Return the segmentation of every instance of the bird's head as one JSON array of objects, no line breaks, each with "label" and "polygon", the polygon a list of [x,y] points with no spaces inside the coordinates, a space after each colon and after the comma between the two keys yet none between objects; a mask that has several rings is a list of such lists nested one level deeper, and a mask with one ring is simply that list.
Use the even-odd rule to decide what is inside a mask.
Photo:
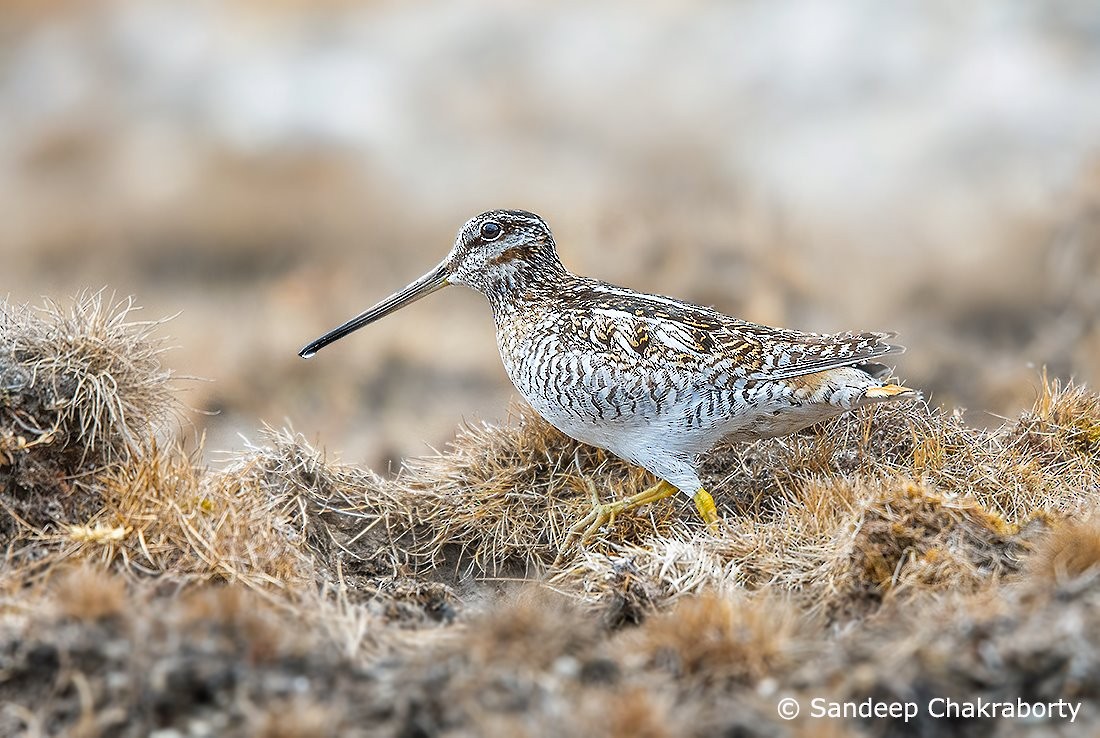
[{"label": "bird's head", "polygon": [[485,212],[467,221],[459,231],[449,254],[439,265],[413,283],[304,347],[298,354],[309,359],[322,347],[415,301],[450,284],[462,284],[482,292],[496,308],[514,298],[547,285],[566,274],[558,258],[553,237],[547,224],[536,214],[519,210],[495,210]]},{"label": "bird's head", "polygon": [[459,231],[452,249],[445,263],[448,273],[447,282],[462,284],[477,290],[492,298],[493,294],[518,289],[535,281],[540,277],[548,278],[555,275],[560,266],[553,237],[545,221],[534,213],[516,210],[496,210],[483,213],[467,221]]}]

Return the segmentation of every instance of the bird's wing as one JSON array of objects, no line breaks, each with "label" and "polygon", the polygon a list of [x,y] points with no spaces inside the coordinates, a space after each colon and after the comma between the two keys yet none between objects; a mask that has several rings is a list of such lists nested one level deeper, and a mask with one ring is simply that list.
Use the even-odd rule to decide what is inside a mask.
[{"label": "bird's wing", "polygon": [[[904,352],[904,347],[888,342],[896,334],[879,332],[849,332],[837,334],[815,334],[769,329],[775,331],[766,342],[767,348],[762,354],[759,366],[748,375],[752,379],[780,380],[828,370],[835,368],[873,363],[874,359],[888,354]],[[746,330],[742,328],[733,332],[742,333]]]},{"label": "bird's wing", "polygon": [[887,342],[895,334],[875,332],[823,334],[767,327],[736,319],[713,310],[667,297],[646,294],[602,283],[586,281],[563,296],[558,307],[576,314],[586,327],[583,332],[591,344],[627,356],[636,356],[679,365],[714,365],[721,362],[737,369],[734,373],[753,379],[776,380],[800,376],[839,367],[869,364],[878,356],[905,351],[903,347]]}]

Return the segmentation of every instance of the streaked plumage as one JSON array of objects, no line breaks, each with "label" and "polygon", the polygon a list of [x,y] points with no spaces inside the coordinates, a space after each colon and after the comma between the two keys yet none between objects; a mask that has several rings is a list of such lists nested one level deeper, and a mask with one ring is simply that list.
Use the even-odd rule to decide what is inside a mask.
[{"label": "streaked plumage", "polygon": [[[301,353],[308,358],[326,344],[449,283],[464,284],[485,294],[492,307],[501,359],[513,384],[539,414],[570,437],[602,448],[643,467],[695,500],[703,518],[713,523],[715,509],[696,472],[699,456],[724,437],[750,439],[788,434],[863,404],[916,396],[915,391],[883,381],[890,369],[875,360],[904,349],[888,342],[893,334],[876,332],[820,334],[760,326],[672,298],[641,293],[568,273],[559,260],[551,232],[541,217],[525,211],[499,210],[481,214],[464,224],[448,257],[425,277],[306,347]],[[667,496],[672,487],[659,485],[629,500],[603,506],[583,522],[585,536],[620,510]]]}]

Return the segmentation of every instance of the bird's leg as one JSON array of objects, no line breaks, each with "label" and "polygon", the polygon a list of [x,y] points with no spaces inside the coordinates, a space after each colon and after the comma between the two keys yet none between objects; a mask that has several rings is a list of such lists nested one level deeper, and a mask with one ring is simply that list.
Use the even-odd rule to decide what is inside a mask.
[{"label": "bird's leg", "polygon": [[[569,529],[563,547],[564,551],[575,537],[581,546],[603,526],[614,522],[615,517],[622,512],[654,502],[676,494],[677,488],[663,480],[641,492],[632,496],[606,504],[601,504],[592,481],[586,479],[586,484],[593,501],[593,508],[587,515]],[[717,519],[714,504],[709,495],[703,492],[710,505],[709,509],[713,519]],[[701,504],[696,494],[696,505],[703,516]]]},{"label": "bird's leg", "polygon": [[[594,482],[590,479],[584,480],[593,504],[591,511],[568,531],[561,549],[563,554],[575,538],[582,547],[603,525],[613,524],[616,516],[622,512],[670,497],[679,491],[676,487],[663,480],[635,495],[616,501],[604,504],[600,503]],[[717,530],[719,517],[713,498],[705,489],[701,488],[692,496],[695,506],[700,517],[712,532]],[[562,556],[560,552],[555,564],[560,562]]]}]

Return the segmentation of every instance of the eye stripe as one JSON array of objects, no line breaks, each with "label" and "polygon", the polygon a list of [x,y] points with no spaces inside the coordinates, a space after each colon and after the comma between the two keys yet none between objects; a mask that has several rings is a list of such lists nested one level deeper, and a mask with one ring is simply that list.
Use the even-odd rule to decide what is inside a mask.
[{"label": "eye stripe", "polygon": [[496,266],[500,265],[517,258],[522,258],[529,255],[529,248],[522,246],[516,246],[507,249],[497,256],[489,260],[488,264]]}]

